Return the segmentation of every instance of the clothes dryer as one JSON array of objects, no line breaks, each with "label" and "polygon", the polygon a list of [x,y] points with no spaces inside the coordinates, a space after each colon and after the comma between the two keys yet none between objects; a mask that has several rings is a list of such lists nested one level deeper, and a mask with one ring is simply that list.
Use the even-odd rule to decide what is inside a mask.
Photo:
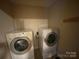
[{"label": "clothes dryer", "polygon": [[59,37],[59,34],[58,29],[41,29],[39,30],[40,42],[40,49],[42,53],[43,59],[50,59],[57,54],[57,45]]}]

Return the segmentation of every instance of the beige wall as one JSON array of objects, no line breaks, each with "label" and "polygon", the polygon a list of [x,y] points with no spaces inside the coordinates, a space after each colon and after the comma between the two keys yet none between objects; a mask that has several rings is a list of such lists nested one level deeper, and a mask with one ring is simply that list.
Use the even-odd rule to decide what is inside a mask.
[{"label": "beige wall", "polygon": [[67,51],[77,51],[78,49],[78,47],[79,43],[78,45],[79,39],[78,41],[79,37],[78,38],[79,34],[79,27],[78,29],[79,25],[79,22],[70,22],[66,23],[62,21],[65,19],[74,18],[75,17],[79,17],[79,1],[77,0],[73,1],[75,0],[59,0],[61,1],[56,1],[53,6],[50,7],[49,12],[49,16],[48,20],[49,18],[48,24],[49,22],[49,27],[51,28],[56,27],[60,28],[60,36],[59,47],[61,52],[65,51],[63,52],[65,53]]},{"label": "beige wall", "polygon": [[10,0],[0,0],[0,9],[4,11],[6,13],[12,17],[12,12],[11,14],[13,7],[13,5]]},{"label": "beige wall", "polygon": [[9,50],[7,47],[7,46],[6,42],[7,44],[6,40],[5,33],[9,31],[12,31],[14,28],[13,22],[14,22],[12,18],[12,14],[11,14],[13,6],[13,4],[9,1],[11,0],[0,0],[0,59],[11,59],[10,55],[8,50]]},{"label": "beige wall", "polygon": [[24,28],[27,29],[31,29],[34,33],[35,35],[36,31],[37,33],[39,29],[43,27],[48,28],[48,19],[24,19]]},{"label": "beige wall", "polygon": [[[34,28],[37,28],[37,26],[35,26],[37,23],[40,23],[41,24],[40,26],[43,26],[44,24],[42,24],[46,22],[46,25],[44,27],[47,27],[48,25],[47,21],[48,21],[48,9],[43,7],[36,7],[36,6],[25,6],[25,5],[16,5],[15,8],[13,9],[14,12],[13,12],[13,15],[14,15],[14,20],[15,20],[15,26],[17,29],[24,29],[25,27],[28,27],[25,24],[31,25],[32,24],[33,26],[32,26],[32,28],[29,27],[28,29],[32,29],[33,28],[34,31]],[[33,25],[34,23],[35,25]],[[32,23],[33,20],[33,23]],[[44,21],[46,21],[44,22]],[[36,23],[36,22],[38,22]],[[28,24],[29,23],[29,24]],[[31,23],[31,24],[30,23]],[[34,28],[33,28],[34,27]]]},{"label": "beige wall", "polygon": [[[5,33],[11,31],[15,30],[14,29],[14,22],[13,18],[6,14],[4,11],[0,10],[0,32],[4,32]],[[1,41],[0,40],[0,42],[1,42]]]},{"label": "beige wall", "polygon": [[15,5],[15,9],[14,7],[13,12],[14,18],[29,18],[32,19],[30,18],[35,19],[47,19],[48,15],[48,9],[43,7],[32,6],[20,5]]},{"label": "beige wall", "polygon": [[7,43],[6,45],[7,41],[6,43],[6,36],[5,38],[6,32],[13,31],[14,29],[14,23],[12,22],[14,22],[12,18],[4,12],[1,10],[0,11],[0,59],[11,59],[9,54],[9,50],[8,52],[9,48],[7,51]]}]

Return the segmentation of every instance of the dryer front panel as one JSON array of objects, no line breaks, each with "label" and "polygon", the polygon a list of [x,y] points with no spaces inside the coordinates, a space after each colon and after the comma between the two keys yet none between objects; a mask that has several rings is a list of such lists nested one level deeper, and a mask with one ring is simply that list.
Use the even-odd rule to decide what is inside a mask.
[{"label": "dryer front panel", "polygon": [[57,47],[58,41],[59,38],[57,37],[59,36],[58,31],[57,29],[44,29],[40,30],[39,34],[40,32],[39,36],[40,34],[40,38],[41,42],[40,40],[41,44],[41,48],[40,46],[41,49],[40,50],[42,51],[43,59],[52,59],[52,57],[56,55],[57,51]]},{"label": "dryer front panel", "polygon": [[57,39],[57,34],[55,32],[52,32],[48,33],[48,34],[45,39],[46,45],[49,45],[47,46],[51,47],[56,43]]}]

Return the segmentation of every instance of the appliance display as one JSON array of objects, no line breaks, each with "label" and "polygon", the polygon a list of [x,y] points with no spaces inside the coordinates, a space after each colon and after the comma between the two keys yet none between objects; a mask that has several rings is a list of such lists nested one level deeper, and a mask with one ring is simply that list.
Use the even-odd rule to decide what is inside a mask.
[{"label": "appliance display", "polygon": [[34,59],[34,50],[33,39],[33,35],[32,31],[27,31],[29,32],[19,32],[9,33],[6,35],[8,44],[10,51],[12,59]]}]

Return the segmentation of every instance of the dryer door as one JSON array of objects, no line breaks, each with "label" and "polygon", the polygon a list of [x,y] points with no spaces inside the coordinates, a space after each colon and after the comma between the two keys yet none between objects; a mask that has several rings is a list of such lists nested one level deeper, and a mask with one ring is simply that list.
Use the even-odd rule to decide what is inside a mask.
[{"label": "dryer door", "polygon": [[18,38],[14,38],[10,45],[10,47],[12,51],[12,52],[20,54],[22,54],[28,51],[31,47],[31,40],[30,42],[29,38],[25,37],[16,37]]},{"label": "dryer door", "polygon": [[52,46],[56,43],[57,39],[57,34],[54,32],[52,32],[48,34],[45,40],[45,41],[48,46]]}]

